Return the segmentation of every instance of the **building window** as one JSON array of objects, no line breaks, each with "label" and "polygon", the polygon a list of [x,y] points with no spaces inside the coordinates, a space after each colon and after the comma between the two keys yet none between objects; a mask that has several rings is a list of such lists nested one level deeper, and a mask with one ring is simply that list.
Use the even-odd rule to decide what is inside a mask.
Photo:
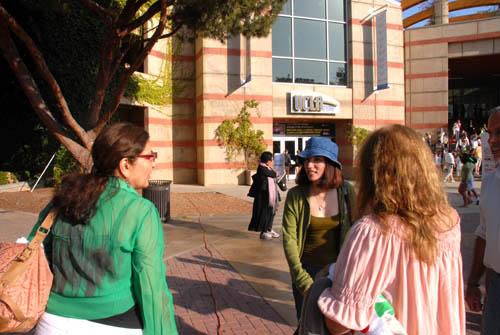
[{"label": "building window", "polygon": [[347,86],[346,28],[345,0],[288,0],[274,24],[272,30],[272,54],[273,82],[298,83]]}]

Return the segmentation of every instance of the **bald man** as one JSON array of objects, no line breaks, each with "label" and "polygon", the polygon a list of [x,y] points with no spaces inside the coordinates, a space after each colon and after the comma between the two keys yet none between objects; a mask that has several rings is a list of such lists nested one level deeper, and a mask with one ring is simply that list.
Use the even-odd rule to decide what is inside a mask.
[{"label": "bald man", "polygon": [[472,268],[467,282],[466,295],[466,300],[471,310],[476,312],[482,310],[481,297],[481,293],[479,289],[479,280],[487,269],[486,284],[487,292],[484,304],[482,331],[482,335],[500,335],[500,221],[500,168],[498,164],[500,161],[500,106],[493,109],[488,120],[488,130],[489,136],[488,143],[490,147],[494,158],[497,163],[497,168],[490,173],[483,177],[481,190],[480,213],[480,224],[475,233],[477,237],[475,244],[473,262]]}]

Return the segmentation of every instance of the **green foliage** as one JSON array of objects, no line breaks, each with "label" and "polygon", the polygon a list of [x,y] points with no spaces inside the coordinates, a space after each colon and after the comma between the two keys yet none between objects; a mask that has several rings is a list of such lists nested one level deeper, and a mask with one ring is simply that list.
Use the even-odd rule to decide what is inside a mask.
[{"label": "green foliage", "polygon": [[7,171],[0,171],[0,185],[2,185],[14,183],[18,182],[18,180],[16,176],[12,173]]},{"label": "green foliage", "polygon": [[346,135],[348,139],[353,146],[357,147],[361,146],[363,142],[369,134],[370,132],[366,129],[361,127],[357,127],[350,123],[349,122],[345,130]]},{"label": "green foliage", "polygon": [[[170,105],[173,101],[173,97],[178,96],[186,88],[186,84],[179,81],[180,80],[173,79],[172,72],[173,65],[172,56],[180,54],[181,43],[177,40],[173,43],[171,38],[166,45],[166,57],[162,59],[161,69],[159,75],[154,75],[134,74],[129,80],[124,96],[134,99],[142,103],[148,103],[153,105],[162,106]],[[193,74],[182,73],[182,65],[177,64],[176,74],[184,78]],[[175,44],[174,48],[172,44]]]},{"label": "green foliage", "polygon": [[227,161],[234,161],[239,154],[243,154],[245,165],[249,168],[254,168],[257,164],[257,160],[266,148],[264,140],[263,131],[253,129],[253,125],[249,118],[251,114],[248,109],[257,109],[259,103],[254,100],[244,101],[244,105],[235,119],[228,120],[224,120],[215,131],[215,137],[221,146],[225,148]]},{"label": "green foliage", "polygon": [[82,173],[83,169],[80,165],[74,158],[68,150],[67,150],[62,144],[56,154],[54,161],[55,161],[53,169],[53,178],[55,183],[58,184],[62,181],[62,178],[65,174],[73,172],[78,172]]},{"label": "green foliage", "polygon": [[171,18],[173,27],[177,26],[181,22],[200,36],[214,38],[223,41],[227,39],[231,36],[242,34],[245,36],[263,37],[269,34],[271,26],[287,0],[235,0],[231,1],[225,0],[178,0],[172,12]]}]

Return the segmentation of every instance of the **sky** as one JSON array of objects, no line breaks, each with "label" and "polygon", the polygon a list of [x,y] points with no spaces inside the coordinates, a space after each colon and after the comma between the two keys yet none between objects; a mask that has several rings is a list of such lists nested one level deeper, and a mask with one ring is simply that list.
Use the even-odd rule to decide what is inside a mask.
[{"label": "sky", "polygon": [[[497,6],[481,6],[483,7],[478,7],[474,8],[466,9],[455,11],[449,13],[449,17],[468,15],[477,13],[479,11],[484,11],[497,8]],[[427,1],[427,2],[422,3],[406,10],[403,13],[403,18],[406,18],[418,12],[422,11],[422,9],[425,5],[427,3],[431,1]],[[424,20],[424,21],[418,23],[410,27],[412,28],[424,26],[427,24],[428,20]],[[451,2],[453,1],[448,1]]]}]

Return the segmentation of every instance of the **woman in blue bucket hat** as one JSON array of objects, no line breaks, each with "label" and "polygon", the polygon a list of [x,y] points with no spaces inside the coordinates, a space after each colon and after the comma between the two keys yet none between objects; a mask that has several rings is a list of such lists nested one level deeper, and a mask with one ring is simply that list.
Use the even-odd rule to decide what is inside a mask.
[{"label": "woman in blue bucket hat", "polygon": [[285,204],[283,218],[283,240],[284,250],[289,266],[292,282],[297,318],[299,319],[303,298],[311,285],[316,274],[325,266],[336,261],[345,236],[351,225],[352,208],[354,208],[355,192],[351,184],[344,181],[342,170],[342,166],[338,160],[338,147],[331,139],[323,137],[313,137],[306,142],[306,148],[298,156],[303,162],[303,166],[297,176],[296,181],[297,185],[288,192]]}]

